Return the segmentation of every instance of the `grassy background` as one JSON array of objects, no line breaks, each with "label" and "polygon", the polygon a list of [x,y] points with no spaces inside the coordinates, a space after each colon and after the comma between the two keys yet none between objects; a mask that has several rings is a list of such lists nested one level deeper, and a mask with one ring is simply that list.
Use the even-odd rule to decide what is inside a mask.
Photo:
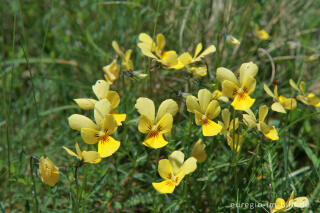
[{"label": "grassy background", "polygon": [[[279,141],[273,142],[252,131],[242,128],[242,133],[246,135],[237,163],[230,165],[232,154],[223,136],[203,138],[199,127],[195,126],[192,115],[186,111],[185,100],[179,95],[179,91],[196,94],[199,89],[208,87],[208,83],[215,83],[215,69],[222,66],[235,70],[244,62],[253,61],[259,65],[258,83],[254,95],[257,99],[253,109],[257,110],[260,104],[272,105],[271,98],[265,96],[262,85],[270,81],[271,64],[267,56],[257,49],[263,48],[273,57],[276,70],[275,80],[279,82],[280,93],[289,96],[295,96],[287,81],[291,77],[296,81],[303,79],[314,93],[319,94],[320,90],[319,58],[312,62],[306,62],[306,57],[320,53],[320,2],[292,0],[192,1],[171,0],[112,2],[108,1],[68,0],[35,1],[3,0],[1,4],[0,62],[1,92],[0,125],[1,129],[0,166],[0,209],[4,212],[23,212],[34,211],[33,187],[29,163],[31,155],[38,157],[44,155],[50,157],[57,166],[70,168],[63,172],[57,185],[52,188],[43,184],[39,178],[34,178],[41,212],[70,212],[73,203],[70,191],[75,190],[72,166],[77,162],[65,153],[61,146],[73,147],[76,140],[82,148],[88,147],[82,140],[79,133],[70,129],[66,118],[74,113],[83,113],[91,117],[91,112],[82,112],[72,100],[79,97],[94,97],[91,88],[95,81],[103,78],[102,67],[111,62],[116,55],[110,45],[114,39],[125,49],[134,49],[133,58],[135,69],[147,72],[149,60],[142,55],[136,44],[139,33],[162,33],[166,36],[168,49],[193,52],[197,42],[203,42],[204,46],[215,44],[218,52],[206,58],[210,75],[200,80],[193,80],[185,71],[172,71],[152,70],[152,88],[148,79],[136,80],[127,77],[112,87],[122,95],[119,111],[127,113],[127,122],[117,130],[116,138],[123,142],[118,152],[97,165],[88,165],[80,169],[80,182],[84,191],[81,208],[83,212],[234,212],[267,212],[261,208],[228,208],[232,202],[274,202],[277,197],[287,198],[293,189],[301,196],[308,196],[311,202],[310,211],[319,212],[320,180],[320,118],[309,114],[320,110],[298,103],[298,108],[286,115],[270,112],[269,118],[279,131],[298,119],[303,118],[282,135]],[[181,109],[174,119],[173,135],[169,140],[169,144],[159,153],[161,158],[166,158],[173,150],[180,149],[189,157],[193,143],[200,137],[207,145],[208,159],[170,195],[155,194],[151,182],[160,180],[156,168],[157,151],[149,149],[141,144],[144,137],[137,129],[138,114],[133,106],[139,96],[146,96],[154,100],[157,105],[167,98],[174,98],[178,103]],[[268,31],[272,39],[262,42],[253,35],[254,23]],[[224,32],[241,39],[241,45],[237,48],[225,42]],[[258,158],[255,158],[257,144],[261,144]],[[185,88],[188,80],[192,86],[188,92]],[[260,173],[264,178],[255,180]],[[10,174],[8,167],[8,156],[10,165]]]}]

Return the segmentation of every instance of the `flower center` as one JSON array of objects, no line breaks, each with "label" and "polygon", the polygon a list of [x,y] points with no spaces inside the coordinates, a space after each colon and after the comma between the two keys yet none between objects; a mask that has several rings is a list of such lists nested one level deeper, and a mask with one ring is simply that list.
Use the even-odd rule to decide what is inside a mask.
[{"label": "flower center", "polygon": [[104,143],[108,141],[108,135],[103,131],[99,131],[98,136],[99,134],[99,141],[101,141],[101,143]]}]

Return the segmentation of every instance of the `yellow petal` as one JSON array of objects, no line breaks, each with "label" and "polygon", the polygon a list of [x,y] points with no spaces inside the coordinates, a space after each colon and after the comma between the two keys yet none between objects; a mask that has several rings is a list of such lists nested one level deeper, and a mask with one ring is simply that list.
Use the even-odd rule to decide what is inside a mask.
[{"label": "yellow petal", "polygon": [[250,128],[255,128],[256,126],[256,121],[255,117],[253,117],[247,114],[243,114],[243,121],[245,124],[246,125]]},{"label": "yellow petal", "polygon": [[97,130],[89,128],[81,128],[81,136],[84,141],[88,144],[94,144],[98,142],[99,138],[99,132]]},{"label": "yellow petal", "polygon": [[152,184],[153,186],[157,192],[162,194],[167,193],[173,193],[173,192],[175,188],[175,183],[171,180],[164,180],[166,181],[158,182],[160,183],[154,182]]},{"label": "yellow petal", "polygon": [[156,56],[152,53],[150,49],[151,49],[151,46],[148,44],[142,43],[138,43],[138,46],[141,50],[143,54],[144,55],[151,58],[156,59],[158,59],[157,56]]},{"label": "yellow petal", "polygon": [[286,208],[286,204],[284,200],[285,199],[279,198],[277,198],[276,201],[274,208],[272,209],[272,213],[273,213],[277,212],[282,211]]},{"label": "yellow petal", "polygon": [[258,120],[263,122],[265,119],[268,113],[268,107],[265,105],[263,105],[259,107],[259,118]]},{"label": "yellow petal", "polygon": [[310,93],[309,93],[307,97],[308,102],[309,104],[314,106],[316,107],[320,107],[320,98],[315,95],[316,94]]},{"label": "yellow petal", "polygon": [[244,93],[240,94],[237,94],[234,99],[234,100],[231,104],[235,110],[239,110],[243,111],[250,108],[254,103],[255,101],[255,99],[253,99],[248,95]]},{"label": "yellow petal", "polygon": [[275,95],[265,83],[264,85],[264,89],[267,94],[272,97],[275,98]]},{"label": "yellow petal", "polygon": [[191,173],[195,171],[197,167],[197,159],[193,157],[189,157],[186,161],[184,161],[183,165],[181,167],[179,172],[181,172],[181,171],[186,175]]},{"label": "yellow petal", "polygon": [[116,41],[112,41],[112,46],[115,51],[119,56],[124,57],[124,55],[122,51],[121,51],[117,42]]},{"label": "yellow petal", "polygon": [[93,99],[81,98],[77,99],[74,99],[74,100],[76,103],[80,108],[85,110],[89,110],[94,108],[95,103],[97,103],[97,100]]},{"label": "yellow petal", "polygon": [[140,114],[141,115],[145,115],[153,124],[155,117],[155,109],[154,102],[147,98],[142,97],[138,98],[136,102],[135,107]]},{"label": "yellow petal", "polygon": [[305,208],[309,207],[309,201],[307,197],[298,197],[294,199],[293,200],[293,206],[299,208]]},{"label": "yellow petal", "polygon": [[106,98],[107,93],[109,90],[110,85],[107,81],[103,80],[98,80],[92,87],[94,93],[98,99],[102,99]]},{"label": "yellow petal", "polygon": [[175,151],[171,153],[168,158],[170,162],[173,169],[174,176],[175,175],[179,172],[179,171],[182,165],[183,165],[184,159],[185,156],[183,152],[179,151]]},{"label": "yellow petal", "polygon": [[95,129],[99,128],[97,126],[92,120],[85,116],[78,114],[72,114],[68,119],[69,125],[72,129],[80,131],[82,127],[83,128],[90,128]]},{"label": "yellow petal", "polygon": [[244,80],[242,86],[243,90],[248,94],[250,95],[250,94],[254,92],[256,85],[256,80],[251,76],[249,76],[245,79]]},{"label": "yellow petal", "polygon": [[77,154],[80,160],[82,160],[82,153],[80,148],[77,142],[75,145],[75,146]]},{"label": "yellow petal", "polygon": [[196,58],[202,50],[203,46],[202,47],[202,43],[198,43],[196,47],[195,53],[193,58]]},{"label": "yellow petal", "polygon": [[252,62],[248,62],[250,63],[243,63],[240,68],[240,84],[241,84],[250,76],[254,78],[256,75],[258,71],[258,66]]},{"label": "yellow petal", "polygon": [[170,113],[173,117],[178,111],[178,107],[177,103],[173,100],[171,99],[167,99],[160,104],[156,118],[156,122],[158,122],[166,113]]},{"label": "yellow petal", "polygon": [[210,102],[206,110],[205,116],[209,119],[211,120],[217,117],[220,113],[221,109],[219,104],[218,101],[214,100]]},{"label": "yellow petal", "polygon": [[296,84],[291,78],[289,81],[290,86],[297,91],[300,92],[300,90]]},{"label": "yellow petal", "polygon": [[200,112],[205,113],[203,112],[207,112],[206,111],[211,99],[211,94],[209,90],[205,89],[200,89],[202,90],[199,90],[198,94],[198,98],[201,110]]},{"label": "yellow petal", "polygon": [[184,66],[184,65],[179,59],[175,65],[168,66],[170,67],[167,68],[172,69],[174,69],[179,70],[185,67]]},{"label": "yellow petal", "polygon": [[165,38],[163,34],[159,33],[158,35],[157,33],[157,48],[161,51],[163,50],[166,44]]},{"label": "yellow petal", "polygon": [[171,131],[173,123],[173,118],[171,114],[170,113],[166,113],[159,121],[156,126],[157,132],[158,130],[160,134],[163,134]]},{"label": "yellow petal", "polygon": [[177,65],[179,61],[178,60],[178,56],[176,52],[172,50],[171,51],[167,51],[163,53],[160,61],[159,62],[168,67],[171,67]]},{"label": "yellow petal", "polygon": [[308,99],[309,98],[302,95],[297,95],[296,99],[300,101],[304,104],[306,105],[310,105],[311,104],[308,100]]},{"label": "yellow petal", "polygon": [[79,158],[78,155],[68,148],[64,146],[62,147],[66,150],[69,155],[74,156],[78,158]]},{"label": "yellow petal", "polygon": [[181,54],[178,59],[182,64],[187,65],[192,63],[192,57],[188,52],[184,52],[186,53]]},{"label": "yellow petal", "polygon": [[[241,135],[237,134],[235,134],[233,138],[232,133],[232,131],[229,131],[227,135],[227,141],[229,146],[231,150],[236,150],[236,152],[239,152],[240,149],[243,141],[243,137]],[[236,142],[233,142],[234,141]]]},{"label": "yellow petal", "polygon": [[207,155],[205,151],[206,144],[205,146],[204,142],[203,144],[201,139],[199,139],[195,144],[193,147],[191,156],[197,159],[197,162],[201,163],[205,161],[207,157]]},{"label": "yellow petal", "polygon": [[145,44],[148,45],[148,46],[150,50],[150,51],[154,51],[155,45],[154,41],[153,40],[148,34],[144,33],[140,33],[138,38],[140,42]]},{"label": "yellow petal", "polygon": [[217,80],[221,82],[222,84],[223,82],[223,81],[227,80],[232,82],[238,86],[239,86],[239,83],[236,77],[233,72],[228,69],[224,68],[225,67],[220,67],[217,69],[216,76]]},{"label": "yellow petal", "polygon": [[235,125],[235,129],[237,129],[239,126],[239,119],[237,118],[236,117],[234,121],[233,118],[230,123],[230,125],[229,130],[233,130],[233,126]]},{"label": "yellow petal", "polygon": [[120,102],[120,98],[119,94],[115,91],[108,91],[106,95],[106,99],[110,102],[111,106],[111,110],[113,110],[118,106]]},{"label": "yellow petal", "polygon": [[100,162],[101,160],[100,154],[98,152],[94,151],[84,151],[82,152],[83,160],[86,163],[90,163],[95,164]]},{"label": "yellow petal", "polygon": [[138,129],[140,132],[145,134],[150,132],[153,127],[153,126],[152,122],[148,119],[149,118],[143,115],[141,115],[140,119],[139,117],[138,125]]},{"label": "yellow petal", "polygon": [[110,156],[116,152],[119,149],[120,145],[120,141],[115,140],[115,139],[110,136],[109,136],[105,139],[107,140],[100,140],[98,144],[98,151],[101,157],[101,158],[105,158]]},{"label": "yellow petal", "polygon": [[202,122],[202,130],[203,136],[214,136],[218,134],[222,129],[222,126],[213,121],[212,121],[208,119]]},{"label": "yellow petal", "polygon": [[94,117],[96,122],[99,127],[101,127],[102,122],[105,116],[110,113],[111,109],[111,105],[109,101],[107,99],[103,99],[99,101],[95,104],[94,111]]},{"label": "yellow petal", "polygon": [[279,97],[278,92],[278,86],[276,84],[274,87],[274,94],[276,98],[277,99],[278,99],[278,95]]},{"label": "yellow petal", "polygon": [[173,176],[173,169],[169,160],[167,159],[163,159],[159,161],[158,168],[158,172],[160,176],[164,179],[169,180],[167,179],[171,180]]},{"label": "yellow petal", "polygon": [[225,108],[222,112],[222,118],[225,128],[227,129],[229,128],[230,120],[230,112],[228,108]]},{"label": "yellow petal", "polygon": [[195,61],[199,61],[199,60],[207,55],[208,55],[215,52],[216,51],[216,47],[213,45],[211,45],[201,53],[195,60]]},{"label": "yellow petal", "polygon": [[271,107],[272,110],[278,112],[282,113],[286,113],[286,111],[282,105],[281,103],[277,102],[276,102],[272,104]]},{"label": "yellow petal", "polygon": [[123,121],[127,120],[126,119],[126,114],[111,113],[114,118],[116,121],[118,126],[121,126]]},{"label": "yellow petal", "polygon": [[118,126],[116,121],[113,116],[114,115],[109,114],[105,116],[103,120],[102,127],[102,131],[104,131],[107,135],[111,135],[112,134],[116,131]]},{"label": "yellow petal", "polygon": [[176,173],[174,180],[175,178],[175,185],[178,186],[184,177],[185,175],[186,174],[182,171],[180,171],[177,175]]},{"label": "yellow petal", "polygon": [[41,179],[45,184],[52,186],[54,186],[57,182],[59,178],[59,168],[55,166],[49,158],[44,158],[43,155],[40,159],[39,164],[39,171]]},{"label": "yellow petal", "polygon": [[290,110],[292,110],[296,108],[297,107],[297,103],[295,99],[293,98],[287,98],[283,96],[279,96],[279,101],[285,109]]},{"label": "yellow petal", "polygon": [[235,45],[239,45],[240,43],[240,41],[233,36],[231,35],[226,34],[226,41],[230,44]]},{"label": "yellow petal", "polygon": [[163,134],[158,134],[160,133],[153,135],[149,134],[143,143],[143,145],[147,146],[148,147],[156,149],[161,148],[167,145],[169,143],[163,138]]},{"label": "yellow petal", "polygon": [[275,127],[276,126],[272,126],[268,133],[263,135],[267,136],[266,137],[272,140],[279,140],[278,133]]},{"label": "yellow petal", "polygon": [[305,92],[305,82],[303,81],[301,81],[299,85],[300,90],[303,95]]},{"label": "yellow petal", "polygon": [[111,64],[108,65],[103,67],[103,70],[105,74],[105,77],[108,83],[111,84],[117,79],[119,78],[120,67],[118,66],[117,61],[118,60],[114,59]]},{"label": "yellow petal", "polygon": [[195,110],[199,112],[201,112],[201,110],[198,100],[195,96],[189,95],[189,97],[188,95],[186,99],[187,111],[188,111],[192,113],[194,113]]},{"label": "yellow petal", "polygon": [[195,121],[196,125],[200,126],[202,124],[202,120],[204,116],[203,114],[195,110],[194,112],[195,114]]},{"label": "yellow petal", "polygon": [[234,97],[237,92],[239,88],[236,84],[228,80],[224,80],[222,84],[222,91],[223,95],[224,95],[230,98]]}]

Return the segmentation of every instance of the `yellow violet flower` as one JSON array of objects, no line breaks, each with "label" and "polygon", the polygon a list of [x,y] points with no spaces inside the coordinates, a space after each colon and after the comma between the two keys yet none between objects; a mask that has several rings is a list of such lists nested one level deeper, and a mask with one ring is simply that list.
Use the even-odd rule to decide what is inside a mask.
[{"label": "yellow violet flower", "polygon": [[117,42],[115,41],[113,41],[112,44],[112,46],[117,54],[119,55],[122,61],[121,67],[123,71],[125,71],[134,70],[134,66],[132,61],[131,59],[132,49],[127,50],[125,53],[121,51],[121,50]]},{"label": "yellow violet flower", "polygon": [[220,101],[227,103],[229,102],[229,101],[228,97],[224,96],[222,93],[223,92],[219,90],[215,90],[212,94],[212,99]]},{"label": "yellow violet flower", "polygon": [[104,76],[106,80],[109,84],[113,84],[113,82],[119,78],[119,75],[120,69],[117,63],[117,59],[113,60],[111,64],[108,65],[103,67],[103,70],[105,74],[104,75]]},{"label": "yellow violet flower", "polygon": [[[120,103],[120,98],[119,94],[115,91],[113,91],[109,90],[111,84],[104,80],[98,80],[95,85],[92,86],[93,91],[99,101],[104,99],[107,100],[110,104],[110,106],[108,114],[112,114],[120,127],[122,124],[121,122],[125,121],[126,117],[126,114],[119,114],[114,112],[114,109],[117,108]],[[98,101],[94,99],[81,98],[77,99],[73,99],[79,106],[81,108],[85,110],[94,109],[94,107],[97,102]]]},{"label": "yellow violet flower", "polygon": [[254,30],[254,32],[255,36],[261,40],[267,40],[271,37],[269,35],[264,29],[260,30],[258,25],[255,25]]},{"label": "yellow violet flower", "polygon": [[174,151],[169,157],[169,159],[163,159],[159,161],[158,168],[158,172],[160,176],[165,180],[161,182],[153,182],[152,184],[156,191],[160,193],[172,193],[174,190],[176,186],[178,186],[181,181],[184,177],[184,176],[189,174],[195,171],[197,167],[196,161],[197,162],[196,158],[192,157],[188,158],[185,162],[184,159],[184,154],[180,151]]},{"label": "yellow violet flower", "polygon": [[59,168],[55,166],[51,160],[47,157],[48,158],[44,158],[43,155],[40,159],[39,164],[39,169],[40,175],[42,182],[50,186],[54,186],[57,182],[59,178]]},{"label": "yellow violet flower", "polygon": [[272,209],[272,213],[279,212],[286,212],[290,210],[294,207],[301,208],[307,208],[309,205],[309,201],[307,197],[298,197],[294,198],[294,192],[293,190],[287,202],[282,198],[277,198],[276,201],[274,208]]},{"label": "yellow violet flower", "polygon": [[255,101],[255,99],[250,98],[250,94],[254,92],[256,85],[256,81],[254,78],[258,71],[257,65],[251,62],[247,63],[241,64],[240,71],[240,80],[237,79],[233,72],[225,68],[221,67],[217,69],[217,80],[222,83],[222,94],[230,98],[235,98],[231,104],[235,110],[245,110],[251,107]]},{"label": "yellow violet flower", "polygon": [[297,85],[291,78],[289,81],[289,82],[292,88],[299,92],[302,95],[299,95],[295,98],[298,100],[307,105],[312,105],[316,107],[320,107],[320,98],[318,97],[313,93],[306,94],[305,91],[305,82],[303,81],[300,82],[299,87]]},{"label": "yellow violet flower", "polygon": [[157,61],[170,69],[181,69],[185,66],[178,60],[178,56],[177,54],[174,50],[164,51],[165,46],[166,42],[165,38],[163,34],[157,34],[156,43],[153,40],[148,34],[144,33],[140,33],[138,38],[139,40],[138,46],[141,50],[144,55],[151,58],[155,59]]},{"label": "yellow violet flower", "polygon": [[228,34],[225,34],[227,43],[234,45],[239,45],[240,43],[240,41],[233,36]]},{"label": "yellow violet flower", "polygon": [[264,134],[265,136],[266,137],[272,140],[279,140],[278,133],[275,127],[275,126],[270,127],[265,123],[265,119],[268,113],[268,107],[265,105],[263,105],[259,107],[258,120],[258,122],[253,112],[249,109],[246,110],[247,114],[243,114],[243,120],[246,125],[250,128],[256,128]]},{"label": "yellow violet flower", "polygon": [[205,152],[205,148],[206,146],[202,141],[200,138],[194,145],[193,147],[191,156],[195,158],[196,158],[197,162],[200,163],[204,162],[205,161],[207,157],[207,153]]},{"label": "yellow violet flower", "polygon": [[195,122],[198,126],[202,125],[202,134],[205,136],[214,136],[218,134],[221,130],[222,126],[211,120],[217,117],[220,113],[221,109],[219,105],[218,101],[214,100],[211,101],[211,97],[212,95],[210,91],[206,89],[201,89],[198,93],[198,98],[195,98],[197,97],[191,95],[187,97],[186,101],[187,109],[188,111],[195,114]]},{"label": "yellow violet flower", "polygon": [[296,108],[297,104],[296,100],[293,98],[287,98],[283,96],[279,96],[278,94],[278,90],[277,85],[275,85],[274,90],[274,92],[271,91],[269,87],[265,84],[264,85],[264,89],[267,94],[273,98],[275,102],[271,105],[271,109],[274,111],[282,113],[286,113],[286,110],[292,110]]},{"label": "yellow violet flower", "polygon": [[79,146],[77,142],[75,146],[76,148],[76,153],[75,153],[71,150],[68,148],[64,146],[63,147],[67,152],[69,155],[77,157],[81,162],[95,164],[100,162],[101,160],[100,154],[98,152],[94,151],[85,151],[87,150],[81,151]]},{"label": "yellow violet flower", "polygon": [[[222,127],[222,129],[221,134],[222,134],[227,138],[227,142],[231,150],[236,150],[237,152],[239,151],[243,141],[243,137],[239,134],[236,133],[234,134],[234,131],[238,129],[239,125],[239,119],[237,118],[236,117],[234,121],[233,118],[230,122],[230,113],[229,109],[225,108],[227,109],[222,110],[222,118],[223,122],[219,121],[218,122]],[[232,127],[235,126],[235,128]],[[233,141],[234,139],[235,143]]]},{"label": "yellow violet flower", "polygon": [[173,116],[178,112],[178,106],[176,102],[172,99],[168,99],[162,102],[159,107],[157,115],[155,117],[155,106],[153,101],[147,98],[141,97],[136,101],[135,107],[141,115],[138,122],[138,129],[141,133],[148,134],[143,143],[143,144],[148,147],[156,149],[164,147],[168,142],[164,139],[163,134],[170,133],[172,128],[173,122]]},{"label": "yellow violet flower", "polygon": [[120,146],[120,142],[116,140],[109,135],[113,134],[118,128],[117,122],[113,116],[109,114],[110,104],[106,99],[102,99],[97,103],[95,104],[94,111],[94,116],[96,123],[95,123],[90,119],[85,116],[77,114],[73,114],[68,118],[69,122],[69,125],[72,129],[80,131],[82,139],[88,144],[94,144],[98,143],[98,152],[102,158],[109,157],[118,150]]},{"label": "yellow violet flower", "polygon": [[179,56],[179,60],[188,70],[190,72],[195,76],[203,76],[207,75],[207,68],[206,64],[198,66],[197,63],[197,62],[201,62],[204,57],[216,51],[216,47],[213,45],[211,45],[200,54],[203,48],[202,43],[198,43],[193,57],[187,52],[184,53]]}]

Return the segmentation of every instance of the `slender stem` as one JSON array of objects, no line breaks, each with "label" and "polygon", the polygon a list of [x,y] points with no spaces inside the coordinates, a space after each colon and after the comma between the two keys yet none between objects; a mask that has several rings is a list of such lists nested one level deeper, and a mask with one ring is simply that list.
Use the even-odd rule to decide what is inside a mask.
[{"label": "slender stem", "polygon": [[32,155],[30,158],[30,162],[31,176],[33,186],[33,190],[34,204],[34,212],[37,212],[35,213],[39,212],[38,203],[37,193],[35,180],[34,175],[34,163]]}]

